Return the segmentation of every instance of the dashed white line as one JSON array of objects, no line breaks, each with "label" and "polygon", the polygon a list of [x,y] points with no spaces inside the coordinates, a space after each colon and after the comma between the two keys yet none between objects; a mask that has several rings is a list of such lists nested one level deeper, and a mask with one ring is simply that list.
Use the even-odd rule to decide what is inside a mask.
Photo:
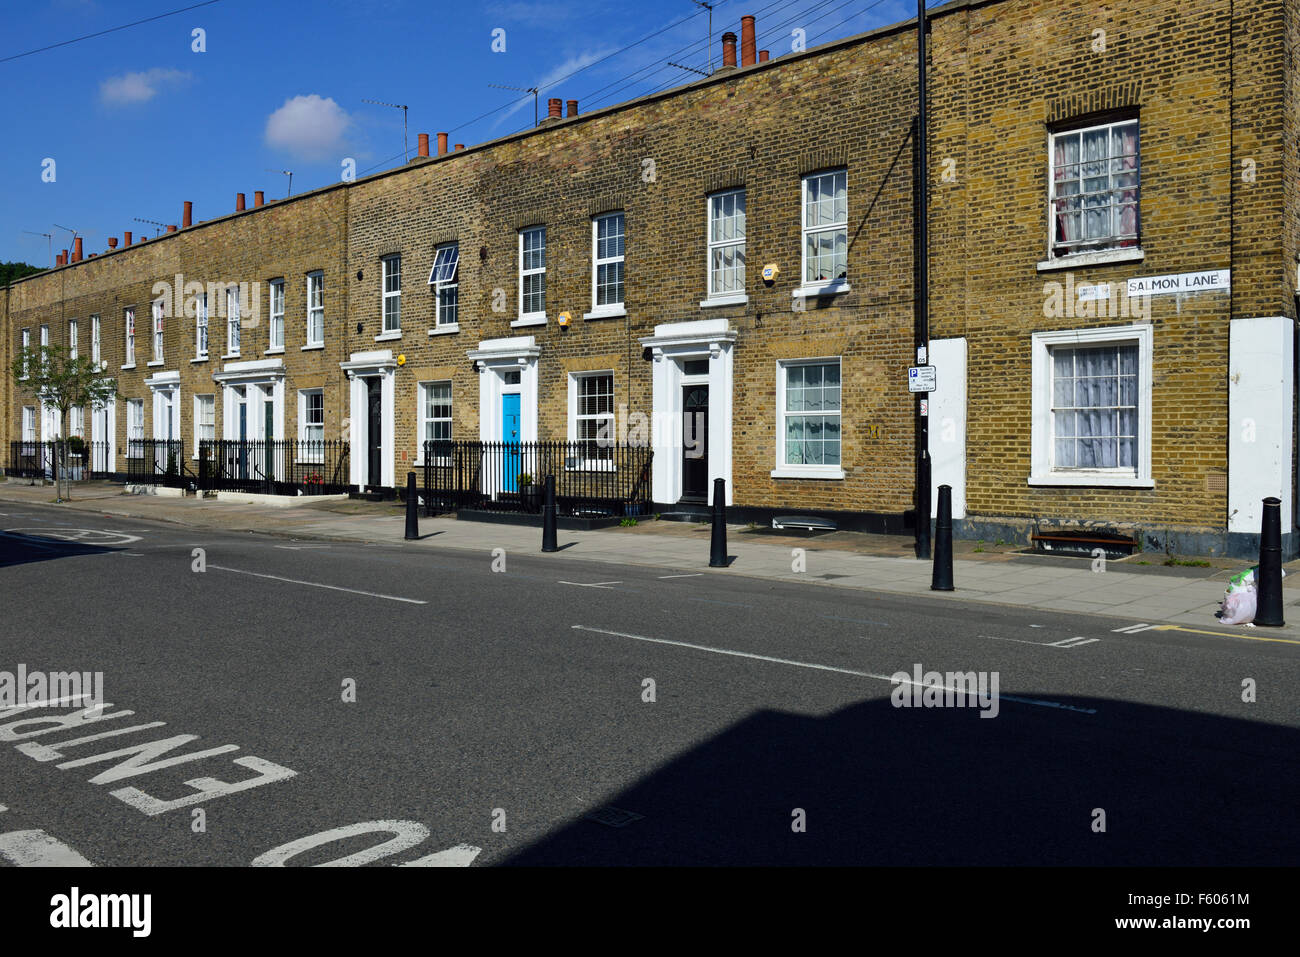
[{"label": "dashed white line", "polygon": [[1114,633],[1136,634],[1142,631],[1154,629],[1159,626],[1143,623],[1133,625],[1111,630]]},{"label": "dashed white line", "polygon": [[1048,647],[1067,648],[1076,648],[1081,646],[1099,641],[1101,639],[1092,638],[1088,638],[1084,636],[1077,636],[1069,639],[1063,639],[1057,642],[1049,643]]},{"label": "dashed white line", "polygon": [[17,866],[40,867],[92,867],[92,863],[76,851],[41,830],[37,829],[0,834],[0,856]]},{"label": "dashed white line", "polygon": [[558,583],[581,587],[600,588],[611,590],[613,585],[621,584],[621,581],[613,581],[594,583],[582,583],[560,580]]},{"label": "dashed white line", "polygon": [[[570,627],[575,630],[626,638],[651,643],[680,647],[722,655],[749,659],[879,680],[895,684],[917,685],[910,679],[896,679],[892,676],[808,662],[804,662],[672,640],[637,635],[575,624]],[[998,693],[998,699],[1086,714],[1096,714],[1096,710],[1040,699],[1034,699]],[[943,690],[957,693],[959,689],[942,686]]]},{"label": "dashed white line", "polygon": [[205,567],[211,570],[218,570],[241,574],[289,583],[338,591],[355,594],[387,600],[420,605],[429,604],[424,600],[419,600],[326,584],[301,580],[297,580],[279,576],[209,564]]},{"label": "dashed white line", "polygon": [[703,573],[691,573],[687,574],[681,574],[658,576],[660,580],[681,578],[690,577],[702,577]]}]

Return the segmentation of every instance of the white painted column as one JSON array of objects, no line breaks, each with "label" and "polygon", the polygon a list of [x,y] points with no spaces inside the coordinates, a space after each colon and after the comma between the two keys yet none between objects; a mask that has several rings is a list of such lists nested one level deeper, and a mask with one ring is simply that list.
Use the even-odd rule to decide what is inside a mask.
[{"label": "white painted column", "polygon": [[1228,529],[1229,533],[1259,534],[1261,527],[1263,497],[1276,495],[1281,501],[1281,521],[1283,534],[1292,530],[1293,437],[1294,353],[1293,322],[1287,317],[1256,317],[1231,320],[1228,391]]},{"label": "white painted column", "polygon": [[675,398],[677,363],[660,353],[654,357],[652,372],[652,440],[654,448],[652,463],[652,498],[656,503],[675,503],[680,496],[680,480],[678,476],[680,468],[682,429],[679,399]]},{"label": "white painted column", "polygon": [[395,372],[391,368],[382,372],[381,381],[381,480],[383,485],[390,488],[396,487],[395,471]]},{"label": "white painted column", "polygon": [[350,375],[349,380],[350,406],[350,483],[362,488],[366,483],[366,471],[368,459],[366,448],[367,413],[366,408],[365,381],[361,376]]},{"label": "white painted column", "polygon": [[965,338],[930,340],[929,357],[936,370],[937,390],[929,394],[929,447],[931,458],[932,488],[931,492],[932,518],[937,517],[939,485],[946,484],[952,487],[952,519],[965,518],[967,386],[967,342]]},{"label": "white painted column", "polygon": [[732,475],[732,414],[733,392],[733,349],[730,343],[722,343],[717,354],[710,356],[709,373],[709,431],[708,440],[709,482],[707,493],[709,505],[713,503],[713,481],[718,478],[724,479],[725,503],[729,506],[733,504],[734,494]]}]

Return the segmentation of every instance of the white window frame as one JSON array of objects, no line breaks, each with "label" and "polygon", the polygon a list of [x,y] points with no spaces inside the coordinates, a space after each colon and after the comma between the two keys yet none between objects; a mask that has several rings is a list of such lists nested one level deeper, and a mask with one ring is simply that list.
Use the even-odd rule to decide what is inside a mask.
[{"label": "white window frame", "polygon": [[69,356],[73,359],[77,358],[79,353],[78,348],[79,344],[78,327],[78,319],[70,319],[68,325]]},{"label": "white window frame", "polygon": [[[308,442],[325,442],[324,422],[325,418],[323,388],[298,389],[298,435],[299,443],[297,461],[310,464],[324,464],[324,450],[322,445],[319,452],[308,452]],[[320,411],[321,419],[318,426],[308,422],[309,396],[320,396]],[[308,428],[320,427],[320,439],[310,438]]]},{"label": "white window frame", "polygon": [[[568,407],[567,426],[568,442],[573,443],[583,441],[580,437],[579,421],[609,421],[610,458],[592,458],[580,457],[572,466],[566,464],[567,471],[615,471],[613,449],[617,444],[616,398],[618,394],[614,369],[604,369],[570,373],[568,380]],[[582,414],[580,410],[580,381],[600,377],[610,377],[611,410],[607,413]]]},{"label": "white window frame", "polygon": [[84,413],[84,407],[81,405],[73,405],[69,407],[69,436],[77,436],[84,439],[85,430]]},{"label": "white window frame", "polygon": [[224,292],[224,299],[226,319],[226,352],[223,358],[235,358],[240,356],[242,345],[242,330],[238,287],[227,286]]},{"label": "white window frame", "polygon": [[[127,458],[144,458],[144,398],[126,399],[126,418]],[[132,455],[133,445],[135,450],[138,454]]]},{"label": "white window frame", "polygon": [[146,365],[153,366],[161,366],[164,362],[164,304],[162,299],[157,299],[151,305],[151,332],[153,359]]},{"label": "white window frame", "polygon": [[[376,341],[382,341],[401,338],[401,254],[390,254],[381,258],[380,286],[381,290],[381,333],[376,337]],[[390,280],[395,278],[395,290],[389,290]],[[390,324],[390,311],[393,320]]]},{"label": "white window frame", "polygon": [[[794,290],[794,297],[823,296],[847,292],[850,288],[848,278],[848,236],[849,216],[848,212],[847,167],[833,168],[804,175],[801,179],[800,210],[801,233],[800,238],[800,286]],[[808,264],[808,241],[810,236],[840,230],[845,233],[845,277],[826,280],[811,280],[807,278]],[[807,225],[809,184],[816,179],[842,176],[845,180],[845,210],[843,223]]]},{"label": "white window frame", "polygon": [[[546,306],[546,274],[547,228],[543,226],[533,226],[518,230],[518,312],[519,318],[511,323],[513,327],[545,324],[547,320]],[[540,276],[542,305],[542,311],[524,312],[525,292],[525,277]],[[528,234],[541,233],[541,267],[524,268],[525,238]]]},{"label": "white window frame", "polygon": [[[625,298],[626,294],[626,216],[624,210],[613,210],[593,217],[592,222],[592,269],[591,278],[592,290],[592,310],[584,315],[585,320],[626,316]],[[616,302],[602,304],[598,303],[599,291],[599,271],[602,266],[610,267],[616,264],[624,266],[620,283],[623,288],[623,297]],[[615,256],[599,257],[599,230],[601,221],[616,219],[620,219],[620,233],[622,240],[623,253]]]},{"label": "white window frame", "polygon": [[92,364],[96,366],[101,365],[101,318],[99,314],[93,314],[91,317],[91,354]]},{"label": "white window frame", "polygon": [[49,333],[49,324],[42,324],[40,327],[40,345],[47,348],[50,344]]},{"label": "white window frame", "polygon": [[[217,436],[215,416],[215,394],[197,394],[193,395],[194,409],[194,458],[199,458],[200,444],[205,438],[215,440]],[[209,423],[204,423],[204,409],[205,405],[212,418]],[[210,428],[210,434],[204,435],[204,428]]]},{"label": "white window frame", "polygon": [[[21,330],[21,349],[26,350],[31,348],[31,328],[25,328]],[[29,369],[26,361],[24,361],[23,368],[23,374],[20,379],[25,380],[29,378]]]},{"label": "white window frame", "polygon": [[[746,290],[747,276],[747,264],[741,267],[740,291],[723,292],[715,288],[713,264],[714,253],[719,250],[738,247],[747,260],[747,203],[746,188],[741,187],[708,194],[706,198],[706,299],[699,304],[703,307],[748,303]],[[715,200],[724,200],[728,197],[737,197],[739,203],[744,205],[745,227],[739,240],[734,239],[714,240],[714,210]]]},{"label": "white window frame", "polygon": [[[424,449],[427,438],[427,424],[431,422],[448,422],[449,437],[454,439],[454,386],[450,379],[420,381],[418,384],[416,418],[418,429],[415,463],[418,467],[426,464],[424,460]],[[426,415],[427,404],[426,393],[432,387],[445,385],[448,390],[448,413],[447,417]],[[449,457],[435,457],[432,464],[439,465],[451,464]]]},{"label": "white window frame", "polygon": [[[317,270],[307,274],[306,279],[307,298],[306,307],[306,345],[302,346],[304,350],[323,348],[324,342],[324,324],[323,271]],[[313,339],[313,330],[317,332],[317,336]]]},{"label": "white window frame", "polygon": [[285,345],[284,339],[285,297],[285,281],[282,277],[268,281],[268,311],[269,317],[267,354],[283,353]]},{"label": "white window frame", "polygon": [[207,292],[202,292],[195,295],[196,335],[195,343],[196,353],[195,361],[203,361],[208,359],[210,346],[209,333],[209,317],[207,297]]},{"label": "white window frame", "polygon": [[123,310],[124,320],[125,362],[121,369],[133,369],[136,365],[135,348],[136,344],[135,315],[135,307],[128,307]]},{"label": "white window frame", "polygon": [[[842,356],[823,356],[776,361],[775,451],[775,467],[770,474],[774,478],[800,478],[830,480],[842,480],[846,476],[843,469],[845,441],[844,428],[844,362]],[[840,461],[838,465],[786,464],[786,398],[788,369],[796,366],[823,365],[835,363],[840,367],[841,394],[839,410],[840,424]]]},{"label": "white window frame", "polygon": [[[1141,248],[1142,186],[1142,161],[1140,120],[1135,116],[1087,126],[1066,128],[1050,131],[1048,135],[1048,195],[1047,199],[1048,257],[1044,264],[1059,263],[1065,268],[1069,263],[1087,264],[1145,258]],[[1133,236],[1113,234],[1107,239],[1079,242],[1091,244],[1063,253],[1057,253],[1056,226],[1056,142],[1058,137],[1078,136],[1101,129],[1112,129],[1133,124],[1137,129],[1137,165],[1135,170],[1137,178],[1135,210],[1135,232]],[[1113,180],[1114,173],[1112,169],[1107,176]],[[1132,240],[1131,245],[1120,245],[1127,240]],[[1112,184],[1111,191],[1117,190]]]},{"label": "white window frame", "polygon": [[22,406],[22,412],[21,435],[22,442],[35,442],[37,439],[36,431],[37,415],[37,409],[33,406]]},{"label": "white window frame", "polygon": [[[1153,334],[1151,325],[1130,325],[1033,333],[1031,337],[1032,358],[1031,413],[1031,472],[1027,481],[1030,486],[1154,488],[1151,467],[1151,418]],[[1138,345],[1138,468],[1092,469],[1073,468],[1058,470],[1053,467],[1052,374],[1050,351],[1053,346],[1090,346],[1134,343]]]},{"label": "white window frame", "polygon": [[[431,270],[429,284],[434,287],[434,327],[428,331],[430,335],[455,333],[459,331],[459,241],[454,241],[434,247],[435,259],[434,266]],[[435,279],[435,273],[438,267],[438,260],[443,251],[455,249],[455,264],[449,279],[441,280]],[[443,321],[444,310],[454,310],[455,319],[451,321]],[[454,296],[454,303],[448,307],[444,307],[444,297]]]}]

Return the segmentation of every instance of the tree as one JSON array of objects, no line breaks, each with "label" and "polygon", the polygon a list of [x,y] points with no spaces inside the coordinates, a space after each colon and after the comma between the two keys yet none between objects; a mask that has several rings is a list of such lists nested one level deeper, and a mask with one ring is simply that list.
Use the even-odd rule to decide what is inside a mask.
[{"label": "tree", "polygon": [[5,285],[30,275],[46,271],[44,267],[39,267],[23,262],[0,262],[0,285]]},{"label": "tree", "polygon": [[117,394],[115,381],[103,377],[102,368],[83,355],[72,356],[68,349],[58,345],[20,348],[10,368],[10,373],[20,389],[31,390],[41,401],[43,406],[52,407],[59,413],[59,438],[56,445],[56,501],[62,501],[71,496],[65,495],[68,450],[67,429],[69,410],[75,406],[92,409],[100,407]]}]

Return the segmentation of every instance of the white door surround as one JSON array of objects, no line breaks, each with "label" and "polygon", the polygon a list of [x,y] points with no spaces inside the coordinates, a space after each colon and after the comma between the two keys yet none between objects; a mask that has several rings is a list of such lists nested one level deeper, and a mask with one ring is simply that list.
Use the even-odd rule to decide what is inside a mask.
[{"label": "white door surround", "polygon": [[[520,442],[538,442],[538,359],[541,350],[532,335],[480,341],[478,348],[467,352],[480,375],[480,442],[498,442],[502,441],[502,396],[507,393],[520,393]],[[520,372],[518,384],[509,384],[506,380],[509,372]]]},{"label": "white door surround", "polygon": [[388,488],[396,488],[394,455],[395,443],[395,373],[397,364],[391,350],[375,350],[350,354],[350,360],[339,364],[348,378],[350,402],[350,449],[349,453],[350,483],[362,489],[369,485],[368,476],[369,449],[368,378],[379,378],[381,386],[381,426],[380,447],[381,485]]},{"label": "white door surround", "polygon": [[689,360],[707,359],[709,394],[707,449],[710,503],[715,478],[725,479],[725,504],[732,505],[734,496],[732,477],[732,420],[734,377],[734,346],[737,335],[724,318],[655,325],[654,335],[640,340],[641,345],[651,351],[653,362],[652,377],[653,441],[652,496],[654,502],[668,504],[678,502],[682,497],[683,385],[687,382],[705,380],[685,376],[684,363]]},{"label": "white door surround", "polygon": [[94,451],[92,468],[96,471],[116,472],[116,446],[115,442],[116,424],[116,400],[111,396],[107,401],[91,409],[91,439]]},{"label": "white door surround", "polygon": [[180,391],[180,382],[179,371],[157,373],[145,379],[145,385],[149,387],[152,393],[153,439],[158,440],[179,440],[181,436]]},{"label": "white door surround", "polygon": [[246,438],[250,440],[265,440],[265,408],[268,403],[272,406],[274,439],[284,439],[285,384],[285,367],[282,359],[269,359],[226,363],[220,372],[213,372],[213,380],[222,388],[222,436],[228,440],[239,440],[236,389],[242,387],[247,406],[246,417]]}]

